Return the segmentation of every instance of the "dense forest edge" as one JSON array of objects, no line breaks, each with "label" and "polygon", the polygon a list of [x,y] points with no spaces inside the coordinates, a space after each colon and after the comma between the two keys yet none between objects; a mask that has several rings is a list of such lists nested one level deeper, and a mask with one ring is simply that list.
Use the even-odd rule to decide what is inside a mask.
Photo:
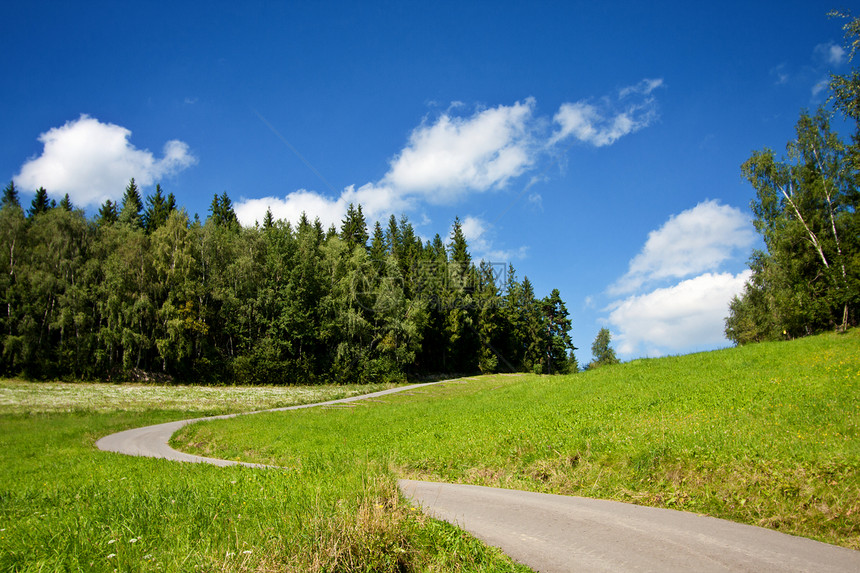
[{"label": "dense forest edge", "polygon": [[5,188],[0,211],[0,274],[2,350],[0,374],[30,378],[181,381],[239,384],[379,383],[442,373],[509,372],[565,373],[577,370],[570,336],[571,318],[557,290],[540,300],[527,277],[518,281],[513,266],[472,261],[460,222],[455,219],[448,243],[438,235],[423,244],[408,219],[391,217],[385,230],[377,221],[370,236],[361,206],[350,206],[339,230],[303,216],[296,226],[267,214],[261,226],[241,227],[226,193],[214,197],[207,220],[191,219],[160,186],[144,201],[132,178],[119,205],[108,200],[91,220],[67,198],[55,205],[41,188],[25,213],[13,182]]}]

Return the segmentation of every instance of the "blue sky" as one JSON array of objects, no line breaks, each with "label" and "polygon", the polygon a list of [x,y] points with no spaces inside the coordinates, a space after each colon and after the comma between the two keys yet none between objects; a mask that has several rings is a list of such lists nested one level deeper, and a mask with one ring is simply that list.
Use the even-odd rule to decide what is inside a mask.
[{"label": "blue sky", "polygon": [[421,237],[448,236],[455,215],[463,221],[474,257],[513,264],[542,297],[558,287],[571,314],[580,363],[590,360],[590,345],[600,327],[607,326],[622,359],[705,350],[729,345],[721,333],[729,299],[742,288],[748,256],[760,244],[748,219],[753,189],[741,179],[739,166],[757,148],[784,150],[800,111],[825,101],[828,73],[848,70],[840,20],[828,19],[828,10],[849,7],[829,2],[613,2],[379,3],[291,2],[50,3],[33,1],[4,4],[0,9],[3,136],[0,140],[0,178],[17,182],[27,203],[39,185],[58,199],[68,192],[75,204],[93,213],[104,199],[119,199],[132,176],[150,193],[157,181],[189,211],[205,218],[213,195],[227,190],[243,223],[254,224],[270,205],[276,216],[293,219],[303,210],[327,224],[341,219],[349,201],[361,202],[372,219],[405,212]]}]

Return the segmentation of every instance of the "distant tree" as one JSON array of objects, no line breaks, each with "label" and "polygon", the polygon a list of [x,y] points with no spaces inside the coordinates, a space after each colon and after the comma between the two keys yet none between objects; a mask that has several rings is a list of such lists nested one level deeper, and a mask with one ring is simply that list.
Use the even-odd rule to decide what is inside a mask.
[{"label": "distant tree", "polygon": [[175,198],[172,193],[165,197],[159,183],[157,184],[154,194],[147,197],[146,202],[147,205],[142,216],[142,223],[145,231],[150,234],[166,223],[170,214],[176,207]]},{"label": "distant tree", "polygon": [[21,208],[18,189],[14,186],[14,181],[10,181],[10,183],[4,188],[2,200],[2,207],[10,206],[19,209]]},{"label": "distant tree", "polygon": [[268,207],[264,218],[263,225],[263,229],[267,230],[271,229],[274,225],[274,218],[270,207]]},{"label": "distant tree", "polygon": [[109,226],[118,221],[117,205],[109,199],[107,199],[100,208],[97,218],[97,222],[99,226]]},{"label": "distant tree", "polygon": [[59,204],[60,208],[61,208],[67,212],[73,211],[73,205],[71,201],[68,193],[66,193],[64,197]]},{"label": "distant tree", "polygon": [[388,248],[385,234],[378,220],[376,221],[374,227],[373,235],[371,239],[369,254],[370,261],[373,263],[384,261]]},{"label": "distant tree", "polygon": [[346,215],[342,222],[340,235],[341,239],[345,242],[349,250],[356,246],[366,247],[368,239],[367,228],[361,205],[355,206],[350,202]]},{"label": "distant tree", "polygon": [[568,350],[572,353],[575,348],[570,337],[571,323],[568,311],[561,297],[558,289],[553,289],[550,295],[542,300],[542,307],[547,326],[548,344],[546,353],[548,374],[559,373],[568,373],[569,367],[569,361]]},{"label": "distant tree", "polygon": [[239,229],[238,219],[233,208],[232,202],[225,190],[220,196],[214,195],[213,200],[210,206],[210,218],[217,226],[237,230]]},{"label": "distant tree", "polygon": [[611,332],[606,328],[601,328],[596,337],[592,345],[592,353],[595,359],[589,364],[589,368],[594,368],[602,366],[616,364],[620,362],[617,358],[614,349],[610,346],[611,338]]},{"label": "distant tree", "polygon": [[141,214],[143,205],[139,189],[133,177],[131,178],[125,190],[121,207],[118,216],[118,221],[127,225],[133,228],[142,228]]},{"label": "distant tree", "polygon": [[31,207],[28,211],[28,218],[33,218],[38,214],[46,212],[52,208],[48,198],[47,192],[43,187],[39,187],[31,203]]}]

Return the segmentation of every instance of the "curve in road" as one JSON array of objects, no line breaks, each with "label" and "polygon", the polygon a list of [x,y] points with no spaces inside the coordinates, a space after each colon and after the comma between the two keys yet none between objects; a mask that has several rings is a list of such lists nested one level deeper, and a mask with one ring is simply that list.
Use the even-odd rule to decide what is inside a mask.
[{"label": "curve in road", "polygon": [[[860,552],[770,530],[691,513],[588,498],[554,495],[486,487],[399,479],[400,490],[427,514],[459,526],[491,545],[498,547],[514,559],[540,572],[593,571],[597,572],[652,571],[810,572],[855,573],[860,571]],[[242,465],[261,468],[269,466],[191,455],[172,449],[168,444],[172,435],[185,425],[200,421],[228,418],[260,412],[250,412],[182,420],[123,431],[99,439],[95,445],[103,451],[195,463],[207,463],[219,466]],[[405,391],[429,385],[417,384],[348,398],[263,411],[283,411],[346,403]]]}]

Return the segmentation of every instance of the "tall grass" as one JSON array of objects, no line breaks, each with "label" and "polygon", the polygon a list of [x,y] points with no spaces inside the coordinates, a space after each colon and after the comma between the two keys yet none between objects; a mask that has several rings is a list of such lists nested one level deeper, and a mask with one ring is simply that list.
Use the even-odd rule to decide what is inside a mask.
[{"label": "tall grass", "polygon": [[178,446],[210,455],[262,462],[322,476],[344,475],[367,467],[378,478],[394,475],[596,497],[699,512],[860,549],[860,330],[843,335],[830,334],[783,343],[770,343],[678,357],[647,359],[567,377],[493,376],[450,383],[349,408],[276,413],[186,427],[176,439]]}]

